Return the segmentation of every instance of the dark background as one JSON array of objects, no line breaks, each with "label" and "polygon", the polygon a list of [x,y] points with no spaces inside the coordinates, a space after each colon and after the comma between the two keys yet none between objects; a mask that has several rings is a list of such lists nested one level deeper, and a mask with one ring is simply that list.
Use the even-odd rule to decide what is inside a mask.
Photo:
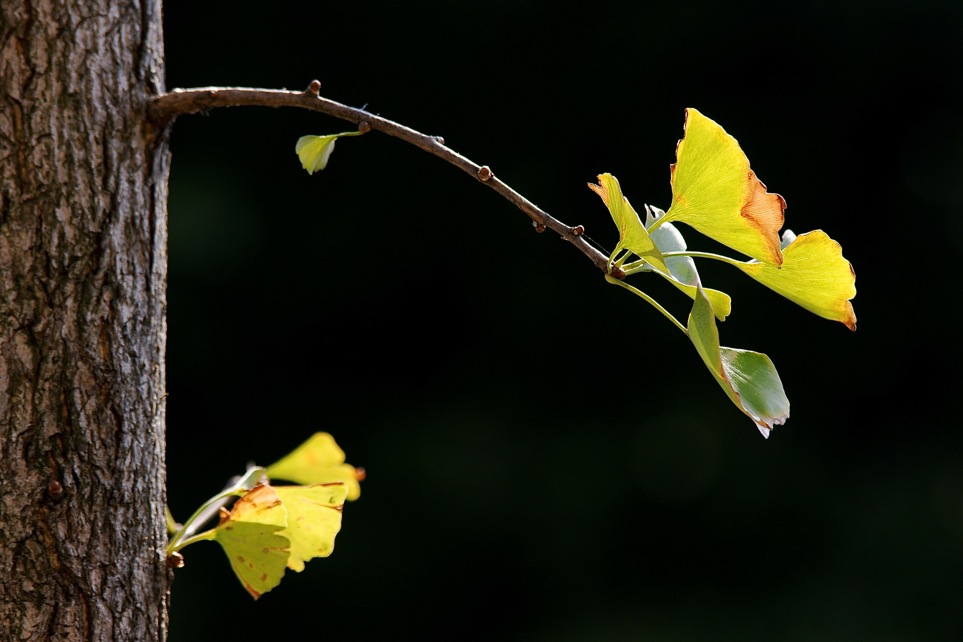
[{"label": "dark background", "polygon": [[[340,141],[327,171],[308,177],[293,152],[298,136],[352,130],[352,125],[305,111],[238,108],[178,119],[172,135],[168,372],[168,501],[181,520],[251,460],[268,465],[319,429],[329,431],[368,476],[359,502],[348,505],[334,556],[313,562],[255,603],[237,583],[220,548],[206,542],[189,548],[173,586],[172,641],[294,635],[302,639],[621,640],[780,639],[959,639],[963,634],[963,440],[959,428],[959,266],[963,180],[963,103],[955,93],[963,76],[963,4],[956,2],[608,2],[454,2],[354,3],[169,0],[165,5],[168,87],[227,85],[301,89],[318,77],[323,95],[445,138],[449,146],[493,171],[539,206],[611,248],[617,237],[606,209],[585,185],[603,171],[614,173],[632,203],[670,204],[669,173],[685,107],[694,106],[737,137],[764,183],[788,199],[787,226],[799,233],[821,227],[842,244],[857,273],[859,332],[817,318],[730,269],[699,263],[706,283],[733,294],[733,315],[720,328],[723,344],[767,352],[778,367],[792,405],[792,419],[765,441],[719,389],[686,338],[641,300],[607,284],[584,256],[552,234],[536,235],[523,213],[462,172],[402,142],[377,134]],[[675,290],[640,276],[636,281],[684,320],[689,304]],[[709,247],[689,231],[690,248]]]}]

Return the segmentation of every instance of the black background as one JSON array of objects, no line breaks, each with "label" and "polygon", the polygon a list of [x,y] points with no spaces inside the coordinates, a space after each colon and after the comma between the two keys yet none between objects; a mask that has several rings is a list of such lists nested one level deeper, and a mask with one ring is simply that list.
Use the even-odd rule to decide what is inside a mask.
[{"label": "black background", "polygon": [[[379,134],[340,141],[327,170],[308,177],[293,151],[298,136],[352,130],[348,123],[297,110],[239,108],[180,118],[172,133],[168,372],[168,482],[170,507],[181,520],[251,460],[267,465],[320,429],[333,433],[352,462],[368,469],[361,500],[347,506],[336,550],[254,602],[236,581],[220,548],[207,542],[190,547],[173,585],[172,641],[296,635],[301,639],[619,640],[624,639],[957,639],[963,635],[963,440],[959,428],[959,266],[963,180],[963,104],[955,93],[963,76],[963,4],[956,2],[608,2],[450,2],[352,3],[171,0],[164,6],[168,88],[219,85],[301,89],[317,77],[324,95],[435,135],[497,175],[544,209],[611,248],[617,237],[606,209],[585,184],[611,171],[633,203],[669,206],[668,172],[686,106],[696,107],[737,137],[764,183],[788,199],[787,226],[799,233],[821,227],[842,244],[857,273],[857,333],[813,316],[730,269],[699,263],[705,283],[733,294],[733,315],[720,328],[723,344],[767,352],[778,367],[792,405],[792,418],[766,441],[722,393],[685,337],[643,301],[607,284],[582,254],[550,233],[536,235],[524,214],[470,177],[420,150]],[[684,319],[688,301],[673,289],[641,277],[635,281]],[[690,248],[711,248],[688,231]]]}]

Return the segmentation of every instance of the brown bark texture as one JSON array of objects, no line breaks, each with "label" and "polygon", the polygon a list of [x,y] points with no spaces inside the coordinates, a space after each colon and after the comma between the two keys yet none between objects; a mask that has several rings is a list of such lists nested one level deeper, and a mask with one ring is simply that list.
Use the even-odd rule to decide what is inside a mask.
[{"label": "brown bark texture", "polygon": [[164,558],[164,369],[167,250],[167,182],[169,162],[165,133],[147,120],[147,101],[163,89],[163,47],[160,0],[1,0],[0,5],[0,640],[164,640],[167,627],[168,574]]}]

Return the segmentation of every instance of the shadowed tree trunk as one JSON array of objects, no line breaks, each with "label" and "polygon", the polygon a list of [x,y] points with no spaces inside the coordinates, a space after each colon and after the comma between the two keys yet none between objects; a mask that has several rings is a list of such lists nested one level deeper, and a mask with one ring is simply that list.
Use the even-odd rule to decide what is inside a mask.
[{"label": "shadowed tree trunk", "polygon": [[0,7],[0,640],[162,640],[166,637],[168,576],[164,561],[164,377],[168,154],[165,135],[146,120],[146,102],[163,89],[163,54],[160,0],[2,0]]}]

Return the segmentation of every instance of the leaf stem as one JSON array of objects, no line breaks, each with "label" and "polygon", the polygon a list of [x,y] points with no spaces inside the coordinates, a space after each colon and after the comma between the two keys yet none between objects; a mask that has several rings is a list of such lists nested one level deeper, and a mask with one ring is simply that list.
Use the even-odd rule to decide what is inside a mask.
[{"label": "leaf stem", "polygon": [[197,530],[218,513],[220,508],[224,506],[231,497],[239,495],[252,489],[257,484],[264,473],[264,468],[254,466],[247,470],[244,475],[234,479],[224,490],[204,502],[174,535],[168,544],[166,551],[168,555],[179,550],[190,543],[205,538],[192,537]]},{"label": "leaf stem", "polygon": [[183,526],[177,523],[170,510],[168,506],[165,506],[165,513],[166,525],[169,535],[173,535],[183,528]]},{"label": "leaf stem", "polygon": [[640,290],[622,281],[606,275],[606,281],[620,286],[635,294],[652,305],[668,319],[679,329],[688,336],[688,330],[670,313],[660,304],[654,299]]},{"label": "leaf stem", "polygon": [[674,257],[680,257],[703,258],[721,261],[732,265],[741,264],[745,264],[745,262],[718,254],[705,252],[693,251],[680,251],[676,252],[669,252],[663,253],[663,257],[667,258]]},{"label": "leaf stem", "polygon": [[215,528],[182,539],[176,544],[173,542],[168,545],[166,552],[167,556],[199,541],[210,541],[216,538],[217,529]]}]

